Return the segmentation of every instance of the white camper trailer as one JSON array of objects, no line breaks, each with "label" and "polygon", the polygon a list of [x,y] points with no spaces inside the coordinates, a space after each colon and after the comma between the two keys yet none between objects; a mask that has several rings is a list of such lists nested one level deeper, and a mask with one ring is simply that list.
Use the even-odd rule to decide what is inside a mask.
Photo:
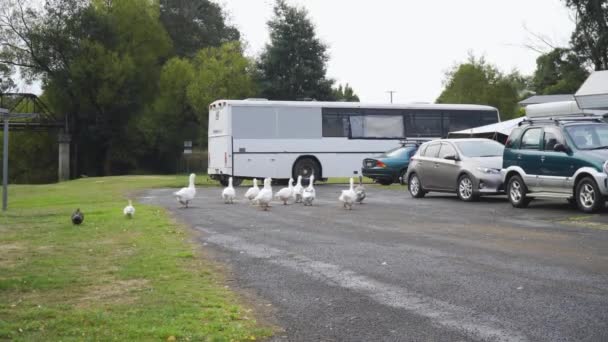
[{"label": "white camper trailer", "polygon": [[297,102],[254,100],[218,100],[210,105],[208,133],[209,162],[208,171],[209,176],[224,183],[230,175],[238,182],[243,179],[271,177],[275,179],[286,179],[300,175],[307,179],[313,173],[317,179],[332,177],[348,177],[359,173],[364,159],[384,152],[399,145],[400,141],[406,138],[424,138],[431,139],[445,137],[448,132],[499,122],[499,112],[493,107],[474,105],[417,104],[407,105],[366,105],[359,103],[335,102]]}]

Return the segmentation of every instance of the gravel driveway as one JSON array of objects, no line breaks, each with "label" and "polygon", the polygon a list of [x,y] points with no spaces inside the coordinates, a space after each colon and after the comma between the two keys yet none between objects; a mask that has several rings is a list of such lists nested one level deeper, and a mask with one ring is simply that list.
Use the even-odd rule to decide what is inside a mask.
[{"label": "gravel driveway", "polygon": [[260,211],[240,198],[247,188],[237,188],[238,203],[225,205],[220,198],[221,188],[200,188],[192,208],[180,210],[169,189],[151,190],[142,197],[141,202],[168,207],[179,218],[201,233],[201,241],[217,260],[230,266],[237,287],[247,291],[272,304],[277,322],[284,328],[273,340],[298,341],[608,341],[608,212],[593,216],[582,215],[564,202],[536,201],[527,209],[513,209],[505,198],[487,198],[478,203],[464,203],[449,195],[432,195],[415,201],[405,191],[369,187],[367,204],[354,206],[352,211],[343,210],[337,200],[342,186],[326,185],[317,187],[317,200],[313,207],[274,204],[269,212]]}]

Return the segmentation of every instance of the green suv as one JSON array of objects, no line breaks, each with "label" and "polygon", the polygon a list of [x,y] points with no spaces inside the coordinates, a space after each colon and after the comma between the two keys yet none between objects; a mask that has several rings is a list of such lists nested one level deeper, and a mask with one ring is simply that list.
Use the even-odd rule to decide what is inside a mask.
[{"label": "green suv", "polygon": [[509,200],[514,207],[521,208],[526,207],[533,198],[563,198],[576,205],[582,212],[593,213],[603,208],[608,194],[608,124],[599,119],[587,117],[566,117],[559,119],[526,119],[511,133],[504,149],[502,174]]}]

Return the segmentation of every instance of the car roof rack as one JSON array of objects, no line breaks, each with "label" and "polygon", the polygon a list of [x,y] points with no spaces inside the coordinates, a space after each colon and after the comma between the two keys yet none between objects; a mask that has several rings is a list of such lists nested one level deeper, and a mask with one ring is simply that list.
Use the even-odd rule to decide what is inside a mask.
[{"label": "car roof rack", "polygon": [[434,140],[430,138],[407,138],[409,139],[404,139],[400,141],[400,143],[402,146],[411,145],[419,146],[422,144]]},{"label": "car roof rack", "polygon": [[551,123],[557,125],[561,123],[570,122],[595,122],[599,123],[603,121],[601,116],[593,115],[582,115],[573,115],[553,116],[541,117],[530,119],[532,118],[526,118],[519,123],[518,126],[535,124],[542,123]]}]

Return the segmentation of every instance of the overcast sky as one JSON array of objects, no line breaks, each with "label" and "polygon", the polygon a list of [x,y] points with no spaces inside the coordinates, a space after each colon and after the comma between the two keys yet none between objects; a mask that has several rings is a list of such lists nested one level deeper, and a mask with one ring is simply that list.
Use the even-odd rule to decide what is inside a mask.
[{"label": "overcast sky", "polygon": [[[321,38],[329,47],[330,58],[327,75],[341,83],[348,82],[365,102],[388,102],[387,90],[396,90],[395,102],[433,102],[441,92],[445,72],[455,64],[466,60],[469,52],[482,56],[505,72],[516,69],[525,74],[532,74],[538,54],[523,45],[536,42],[530,32],[540,34],[550,39],[556,46],[566,46],[574,26],[570,15],[561,0],[438,0],[432,1],[384,0],[288,0],[289,3],[305,7]],[[248,44],[247,53],[252,56],[258,55],[269,39],[266,23],[272,16],[273,0],[219,0],[229,13],[231,22],[238,27]]]}]

